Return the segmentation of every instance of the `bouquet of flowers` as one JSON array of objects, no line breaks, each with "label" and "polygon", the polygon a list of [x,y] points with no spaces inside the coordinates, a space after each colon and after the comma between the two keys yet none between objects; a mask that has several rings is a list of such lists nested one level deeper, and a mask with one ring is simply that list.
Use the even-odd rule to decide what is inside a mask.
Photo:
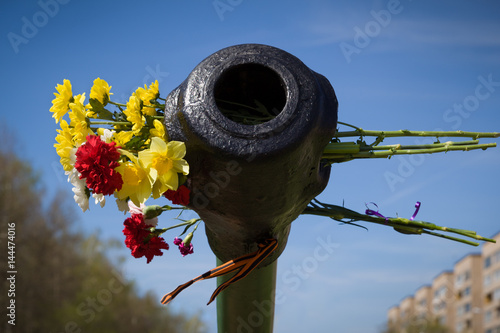
[{"label": "bouquet of flowers", "polygon": [[[189,171],[189,164],[183,159],[187,150],[183,142],[166,140],[165,128],[162,122],[164,105],[161,104],[157,80],[149,86],[139,87],[130,97],[126,105],[110,101],[111,87],[104,79],[96,78],[91,89],[88,104],[84,93],[73,96],[71,82],[67,80],[55,87],[57,91],[50,110],[59,126],[55,147],[69,181],[73,185],[74,199],[84,213],[89,207],[90,196],[102,207],[106,204],[106,196],[114,195],[119,211],[130,212],[131,216],[125,220],[123,233],[126,237],[125,243],[131,250],[134,257],[139,258],[145,255],[148,263],[156,256],[162,256],[162,249],[170,248],[161,235],[170,229],[185,226],[183,234],[193,227],[183,240],[177,237],[173,240],[184,256],[194,252],[191,240],[200,220],[196,219],[185,221],[169,228],[157,228],[158,216],[164,211],[175,209],[183,209],[189,202],[189,190],[185,185]],[[146,202],[150,197],[157,199],[163,196],[181,207],[163,206],[146,206]],[[108,110],[115,106],[115,111]]]}]

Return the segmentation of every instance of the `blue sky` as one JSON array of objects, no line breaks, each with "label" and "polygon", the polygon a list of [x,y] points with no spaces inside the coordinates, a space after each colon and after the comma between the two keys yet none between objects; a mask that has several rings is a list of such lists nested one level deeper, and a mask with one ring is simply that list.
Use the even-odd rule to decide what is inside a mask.
[{"label": "blue sky", "polygon": [[[71,79],[74,93],[89,92],[93,79],[100,77],[110,82],[115,101],[125,101],[137,87],[158,78],[163,98],[178,85],[201,60],[222,48],[240,43],[261,43],[281,48],[295,55],[313,70],[326,76],[335,88],[339,102],[339,120],[367,129],[385,129],[500,131],[500,4],[496,1],[344,1],[261,1],[239,0],[199,1],[110,1],[42,0],[6,2],[0,4],[2,108],[0,122],[16,135],[18,153],[41,172],[49,195],[61,189],[71,197],[71,189],[58,165],[58,158],[53,147],[56,126],[49,112],[55,85],[66,79]],[[369,231],[314,217],[300,217],[293,225],[288,245],[278,263],[278,288],[282,296],[276,307],[275,332],[333,331],[342,332],[376,332],[385,321],[387,309],[446,269],[463,256],[479,249],[427,236],[404,236],[384,227],[368,225]],[[404,157],[388,160],[356,161],[334,166],[329,185],[319,199],[363,212],[366,202],[376,202],[384,215],[412,216],[416,200],[423,202],[418,218],[444,225],[475,230],[486,237],[500,231],[498,212],[500,148],[486,151],[458,152],[411,159]],[[152,290],[159,296],[214,266],[215,260],[208,248],[204,231],[200,228],[194,238],[195,254],[182,258],[174,248],[149,264],[131,257],[124,246],[118,253],[126,256],[124,267],[127,276],[136,280],[140,291]],[[121,237],[123,217],[111,203],[103,209],[93,206],[90,212],[81,213],[76,206],[74,218],[79,220],[83,232],[99,232],[104,237]],[[215,331],[215,304],[204,306],[215,287],[215,281],[205,281],[194,285],[177,297],[171,306],[174,311],[199,312]],[[330,257],[309,267],[307,275],[297,276],[294,267],[314,263],[314,252],[323,240],[335,244]],[[165,224],[170,222],[168,216],[161,217]]]}]

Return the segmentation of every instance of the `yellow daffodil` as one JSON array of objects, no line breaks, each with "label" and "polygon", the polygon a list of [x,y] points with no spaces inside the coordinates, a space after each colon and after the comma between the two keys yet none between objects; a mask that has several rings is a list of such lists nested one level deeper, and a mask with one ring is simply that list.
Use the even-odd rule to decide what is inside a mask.
[{"label": "yellow daffodil", "polygon": [[64,171],[71,171],[73,167],[74,163],[72,156],[74,153],[75,146],[73,141],[73,137],[71,133],[71,130],[67,122],[63,118],[61,121],[61,129],[57,130],[58,134],[56,138],[57,143],[54,146],[58,155],[60,156],[60,162],[63,167]]},{"label": "yellow daffodil", "polygon": [[87,123],[86,113],[87,111],[84,105],[85,98],[85,94],[75,96],[74,102],[69,104],[70,110],[69,117],[71,121],[70,124],[74,142],[77,147],[87,140],[86,139],[87,135],[93,134]]},{"label": "yellow daffodil", "polygon": [[140,87],[136,90],[134,94],[143,102],[143,113],[147,115],[154,116],[156,115],[156,109],[151,102],[151,100],[156,100],[159,96],[159,89],[158,82],[157,80],[148,87],[144,84],[144,88]]},{"label": "yellow daffodil", "polygon": [[93,85],[90,92],[90,96],[89,98],[98,100],[104,107],[109,101],[109,98],[112,93],[110,93],[111,86],[104,80],[98,78],[93,81]]},{"label": "yellow daffodil", "polygon": [[167,143],[163,140],[157,137],[152,137],[150,148],[139,152],[138,157],[142,164],[149,169],[149,174],[154,183],[153,194],[153,198],[158,198],[162,193],[168,189],[176,190],[178,187],[178,172],[187,175],[189,172],[189,165],[183,158],[186,152],[185,144],[183,142],[173,141]]},{"label": "yellow daffodil", "polygon": [[52,106],[50,109],[51,112],[53,112],[53,119],[54,117],[57,124],[63,116],[69,111],[69,104],[73,102],[72,87],[70,81],[64,78],[63,85],[59,84],[55,87],[58,93],[54,93],[56,98],[52,100]]},{"label": "yellow daffodil", "polygon": [[144,126],[145,120],[144,116],[142,116],[141,111],[141,101],[136,95],[132,95],[126,105],[126,109],[122,112],[127,116],[127,120],[134,124],[132,129],[134,133],[138,133],[142,128]]},{"label": "yellow daffodil", "polygon": [[157,119],[156,118],[153,122],[154,128],[151,128],[150,131],[150,136],[153,137],[158,137],[162,139],[165,139],[165,128],[161,121],[160,121]]},{"label": "yellow daffodil", "polygon": [[121,200],[125,200],[129,197],[135,205],[139,206],[143,203],[150,197],[152,189],[152,181],[148,173],[148,171],[136,157],[127,151],[119,149],[120,153],[130,158],[130,161],[124,162],[114,169],[122,175],[123,183],[121,190],[116,193],[116,197]]}]

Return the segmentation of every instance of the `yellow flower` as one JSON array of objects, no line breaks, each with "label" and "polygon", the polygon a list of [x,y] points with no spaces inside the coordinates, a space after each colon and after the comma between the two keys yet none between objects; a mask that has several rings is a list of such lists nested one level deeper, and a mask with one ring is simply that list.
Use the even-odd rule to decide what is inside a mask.
[{"label": "yellow flower", "polygon": [[144,116],[142,116],[141,111],[141,101],[136,95],[132,95],[126,105],[126,109],[122,112],[127,116],[127,120],[134,124],[132,129],[134,133],[138,133],[142,128],[144,126],[145,120]]},{"label": "yellow flower", "polygon": [[152,137],[150,148],[139,152],[138,157],[142,164],[149,169],[149,174],[154,183],[153,194],[153,198],[158,198],[162,193],[168,189],[176,190],[178,187],[178,172],[187,175],[189,172],[189,165],[183,158],[186,152],[185,144],[183,142],[173,141],[167,143],[163,140],[157,137]]},{"label": "yellow flower", "polygon": [[52,106],[49,110],[54,113],[52,116],[56,121],[57,124],[61,118],[69,111],[69,104],[73,102],[72,87],[70,81],[64,78],[63,85],[59,84],[55,87],[58,92],[53,94],[57,97],[52,100]]},{"label": "yellow flower", "polygon": [[113,137],[114,142],[116,142],[117,146],[122,147],[123,147],[130,141],[133,136],[134,133],[131,131],[122,131],[115,133]]},{"label": "yellow flower", "polygon": [[82,143],[86,141],[87,135],[94,134],[88,126],[86,115],[87,110],[84,105],[85,98],[85,94],[75,96],[74,102],[69,104],[71,110],[69,114],[71,131],[76,146],[79,147]]},{"label": "yellow flower", "polygon": [[96,134],[100,136],[104,135],[104,132],[105,128],[97,128],[96,133],[98,133]]},{"label": "yellow flower", "polygon": [[93,85],[91,89],[90,96],[89,98],[93,99],[97,99],[104,107],[109,101],[109,98],[112,93],[110,93],[111,86],[104,80],[98,78],[93,81]]},{"label": "yellow flower", "polygon": [[159,96],[159,85],[158,80],[154,80],[156,81],[152,83],[151,84],[149,87],[149,93],[152,94],[153,97],[150,99],[157,99]]},{"label": "yellow flower", "polygon": [[94,119],[98,118],[98,114],[90,109],[90,104],[88,104],[87,103],[86,108],[87,109],[85,115],[88,118],[94,118]]},{"label": "yellow flower", "polygon": [[75,162],[72,159],[72,155],[74,152],[75,146],[73,141],[73,137],[71,133],[71,130],[67,122],[63,118],[61,121],[61,129],[57,129],[58,134],[56,138],[57,143],[54,146],[58,155],[60,156],[60,162],[63,167],[64,171],[71,171]]},{"label": "yellow flower", "polygon": [[121,190],[116,193],[116,197],[121,200],[125,200],[129,197],[135,205],[139,206],[143,203],[150,197],[152,189],[152,181],[148,174],[148,171],[136,157],[127,151],[119,149],[120,153],[130,158],[131,161],[128,161],[120,164],[120,165],[114,169],[122,175],[123,183]]},{"label": "yellow flower", "polygon": [[161,121],[160,121],[156,119],[153,122],[154,128],[151,128],[150,131],[150,136],[153,137],[158,137],[162,139],[165,139],[165,128]]},{"label": "yellow flower", "polygon": [[159,96],[159,91],[158,82],[157,80],[148,87],[144,84],[144,88],[139,87],[134,94],[142,101],[144,106],[142,110],[144,114],[152,116],[156,116],[156,109],[151,102],[151,100],[156,100]]}]

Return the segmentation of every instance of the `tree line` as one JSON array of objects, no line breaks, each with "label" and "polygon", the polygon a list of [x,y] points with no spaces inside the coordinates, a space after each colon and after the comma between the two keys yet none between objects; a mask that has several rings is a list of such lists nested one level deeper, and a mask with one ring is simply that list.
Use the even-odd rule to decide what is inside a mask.
[{"label": "tree line", "polygon": [[152,294],[140,295],[132,282],[125,279],[118,264],[105,256],[106,249],[113,248],[113,241],[103,241],[96,235],[86,235],[79,231],[74,219],[74,203],[69,201],[66,194],[60,194],[51,200],[47,199],[38,173],[31,169],[28,163],[20,159],[14,152],[3,149],[0,153],[0,250],[0,264],[2,268],[1,315],[0,331],[7,332],[53,333],[108,332],[183,332],[193,333],[205,332],[206,328],[197,315],[174,314],[160,304]]}]

